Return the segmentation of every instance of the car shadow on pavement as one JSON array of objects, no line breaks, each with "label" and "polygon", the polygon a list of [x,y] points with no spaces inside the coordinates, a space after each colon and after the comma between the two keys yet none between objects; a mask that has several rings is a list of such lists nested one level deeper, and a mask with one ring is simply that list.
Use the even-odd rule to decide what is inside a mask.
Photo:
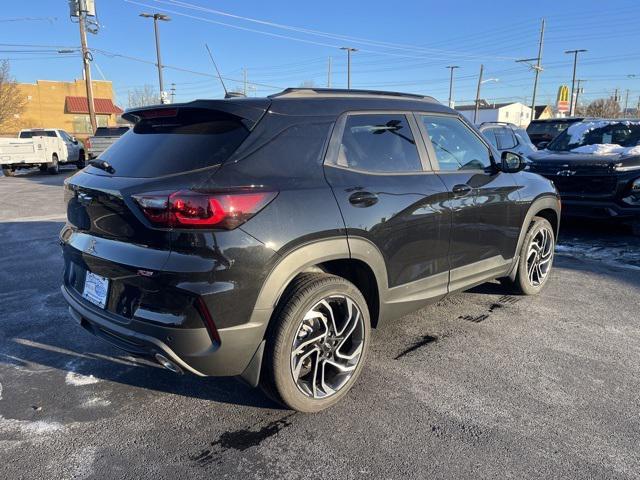
[{"label": "car shadow on pavement", "polygon": [[46,172],[42,172],[37,168],[26,170],[20,170],[15,175],[10,177],[2,176],[4,182],[9,182],[19,180],[27,180],[45,185],[56,186],[62,186],[65,179],[73,175],[79,171],[75,166],[65,166],[60,166],[60,170],[58,174],[53,175]]},{"label": "car shadow on pavement", "polygon": [[[275,409],[281,408],[262,393],[261,389],[255,389],[234,378],[214,377],[201,378],[190,374],[177,374],[170,372],[146,359],[133,357],[126,355],[114,355],[108,344],[98,346],[94,350],[94,339],[88,334],[84,334],[85,338],[74,335],[68,335],[69,340],[77,338],[77,342],[45,342],[20,338],[9,339],[0,345],[0,365],[17,367],[13,373],[28,375],[53,369],[61,371],[66,382],[72,384],[88,384],[99,381],[108,381],[143,389],[217,402],[262,408]],[[78,348],[70,343],[76,343],[83,348]]]},{"label": "car shadow on pavement", "polygon": [[[35,388],[42,389],[52,388],[52,380],[64,386],[66,380],[77,378],[82,383],[86,377],[114,382],[139,388],[210,400],[215,402],[228,403],[273,409],[278,407],[258,389],[254,389],[233,378],[201,378],[189,374],[179,375],[164,369],[154,362],[136,359],[88,333],[70,317],[67,305],[60,291],[63,263],[57,235],[64,223],[52,221],[0,221],[0,236],[2,247],[0,251],[0,378],[20,383],[33,375],[43,374],[42,380],[35,383]],[[63,372],[60,376],[52,373],[56,370]]]}]

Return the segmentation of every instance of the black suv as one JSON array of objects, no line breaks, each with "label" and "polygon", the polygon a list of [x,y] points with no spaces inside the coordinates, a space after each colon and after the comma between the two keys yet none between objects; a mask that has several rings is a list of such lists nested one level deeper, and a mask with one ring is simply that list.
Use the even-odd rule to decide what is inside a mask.
[{"label": "black suv", "polygon": [[620,221],[629,223],[636,234],[640,235],[640,119],[591,119],[573,124],[553,140],[545,150],[531,156],[527,169],[544,176],[553,181],[562,197],[565,208],[562,213],[566,216]]},{"label": "black suv", "polygon": [[88,331],[131,353],[151,357],[172,371],[207,376],[240,376],[292,409],[311,412],[331,406],[347,393],[360,373],[371,339],[371,329],[450,294],[496,278],[525,294],[537,293],[549,278],[560,215],[559,197],[550,181],[523,170],[522,157],[505,151],[500,158],[474,127],[455,112],[429,97],[395,93],[308,89],[290,89],[269,98],[202,100],[184,104],[139,108],[124,113],[135,126],[101,156],[65,182],[68,222],[60,234],[65,263],[62,291],[74,318]]},{"label": "black suv", "polygon": [[564,118],[555,118],[534,120],[529,123],[526,130],[532,143],[539,149],[543,149],[554,139],[571,125],[585,119],[581,117],[568,117]]}]

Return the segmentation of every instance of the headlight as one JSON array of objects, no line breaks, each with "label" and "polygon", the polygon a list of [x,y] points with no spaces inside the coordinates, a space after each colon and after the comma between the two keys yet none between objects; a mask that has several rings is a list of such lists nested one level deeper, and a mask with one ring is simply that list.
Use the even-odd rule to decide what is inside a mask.
[{"label": "headlight", "polygon": [[629,171],[640,170],[640,164],[636,165],[624,165],[623,163],[619,163],[614,166],[614,170],[621,172],[625,172]]}]

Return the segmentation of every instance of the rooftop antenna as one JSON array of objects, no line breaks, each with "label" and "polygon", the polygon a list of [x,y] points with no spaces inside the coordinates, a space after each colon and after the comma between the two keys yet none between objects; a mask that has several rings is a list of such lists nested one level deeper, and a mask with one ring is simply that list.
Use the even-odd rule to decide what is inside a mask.
[{"label": "rooftop antenna", "polygon": [[225,93],[225,99],[228,95],[228,92],[225,85],[222,77],[215,61],[208,45],[205,42],[205,46],[208,52],[210,58],[214,66]]}]

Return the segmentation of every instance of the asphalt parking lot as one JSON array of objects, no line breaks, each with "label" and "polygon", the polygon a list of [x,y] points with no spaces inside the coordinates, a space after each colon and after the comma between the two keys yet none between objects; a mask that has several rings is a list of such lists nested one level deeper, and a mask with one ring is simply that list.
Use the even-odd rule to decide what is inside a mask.
[{"label": "asphalt parking lot", "polygon": [[73,169],[54,177],[34,172],[0,181],[0,479],[77,478],[414,478],[640,478],[640,240],[619,229],[603,226],[564,226],[551,282],[540,297],[508,296],[497,283],[485,284],[377,329],[364,373],[344,402],[321,414],[305,415],[280,409],[259,392],[231,379],[204,379],[175,375],[156,366],[136,360],[84,332],[69,316],[59,289],[62,264],[56,236],[64,221],[61,184]]}]

